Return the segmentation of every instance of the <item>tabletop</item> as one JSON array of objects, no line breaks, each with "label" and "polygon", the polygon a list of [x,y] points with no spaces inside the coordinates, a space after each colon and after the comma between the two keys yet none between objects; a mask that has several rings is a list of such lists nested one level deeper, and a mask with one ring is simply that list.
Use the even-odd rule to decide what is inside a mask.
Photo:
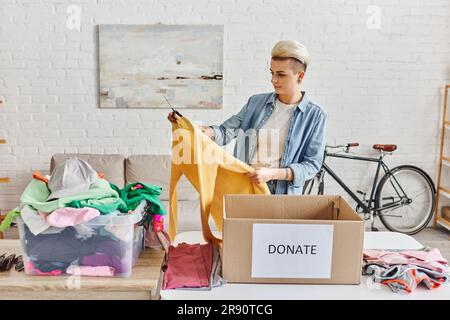
[{"label": "tabletop", "polygon": [[[387,286],[374,283],[371,277],[362,276],[360,285],[339,285],[335,284],[327,285],[269,284],[255,284],[229,283],[211,290],[195,290],[191,289],[161,290],[161,299],[168,300],[201,300],[205,299],[216,300],[332,300],[392,300],[421,299],[450,300],[450,283],[433,290],[429,290],[420,285],[415,291],[409,294],[401,294],[393,293]],[[410,236],[394,232],[365,232],[364,241],[364,249],[389,249],[404,250],[408,249],[415,250],[422,249],[423,245]],[[177,235],[174,244],[183,242],[192,243],[204,243],[199,232],[187,232]]]}]

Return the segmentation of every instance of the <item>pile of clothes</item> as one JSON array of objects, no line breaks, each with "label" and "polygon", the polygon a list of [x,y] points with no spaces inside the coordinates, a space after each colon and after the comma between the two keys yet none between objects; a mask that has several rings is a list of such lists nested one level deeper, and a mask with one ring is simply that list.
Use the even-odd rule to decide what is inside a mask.
[{"label": "pile of clothes", "polygon": [[393,292],[410,293],[421,283],[425,285],[428,289],[434,289],[439,287],[443,284],[449,282],[450,276],[448,261],[443,257],[438,249],[425,248],[422,250],[409,250],[399,251],[377,250],[364,250],[363,255],[364,262],[363,267],[363,274],[374,277],[375,282],[387,285]]},{"label": "pile of clothes", "polygon": [[26,257],[26,271],[33,274],[46,275],[75,274],[97,276],[111,276],[131,273],[132,263],[144,246],[145,236],[144,229],[153,229],[154,234],[163,232],[163,217],[166,213],[164,206],[158,197],[162,191],[161,187],[139,182],[130,184],[121,189],[104,179],[104,175],[98,173],[86,162],[77,158],[69,158],[55,168],[51,176],[43,176],[38,172],[34,172],[32,181],[28,184],[21,197],[21,205],[8,213],[0,227],[0,231],[5,231],[19,215],[23,222],[21,236]]}]

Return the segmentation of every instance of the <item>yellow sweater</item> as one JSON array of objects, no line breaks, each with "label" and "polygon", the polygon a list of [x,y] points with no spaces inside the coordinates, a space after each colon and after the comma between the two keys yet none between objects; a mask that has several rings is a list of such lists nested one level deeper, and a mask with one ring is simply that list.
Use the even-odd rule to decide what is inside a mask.
[{"label": "yellow sweater", "polygon": [[169,234],[173,242],[176,233],[178,208],[177,203],[177,193],[176,186],[183,173],[200,195],[200,208],[203,238],[216,244],[221,244],[221,239],[215,238],[210,229],[208,222],[211,213],[214,222],[221,233],[223,228],[223,195],[228,194],[271,194],[266,183],[252,183],[244,174],[254,171],[252,167],[233,157],[208,137],[195,125],[186,118],[185,116],[172,125],[172,158],[171,169],[169,211],[170,217]]}]

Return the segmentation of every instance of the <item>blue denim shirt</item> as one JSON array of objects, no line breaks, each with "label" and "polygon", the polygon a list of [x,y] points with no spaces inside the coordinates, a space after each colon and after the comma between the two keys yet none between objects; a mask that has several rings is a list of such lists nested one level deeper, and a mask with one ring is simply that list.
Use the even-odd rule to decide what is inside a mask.
[{"label": "blue denim shirt", "polygon": [[[279,180],[272,180],[267,183],[272,194],[302,194],[303,185],[319,171],[323,161],[325,142],[326,120],[327,116],[324,110],[318,105],[311,101],[309,97],[302,91],[303,97],[299,105],[295,108],[291,118],[285,148],[280,163],[280,168],[291,168],[293,172],[293,181]],[[258,132],[271,115],[275,107],[276,92],[252,95],[240,112],[232,116],[220,125],[209,126],[215,130],[215,142],[220,145],[225,145],[235,138],[237,139],[234,151],[234,156],[245,163],[250,164],[256,149]]]}]

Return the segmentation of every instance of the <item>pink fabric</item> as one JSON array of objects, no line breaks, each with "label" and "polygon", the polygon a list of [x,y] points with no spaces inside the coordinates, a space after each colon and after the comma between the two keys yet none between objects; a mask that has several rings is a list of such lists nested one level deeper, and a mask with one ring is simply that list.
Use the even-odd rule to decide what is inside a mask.
[{"label": "pink fabric", "polygon": [[109,266],[98,266],[94,267],[84,266],[71,266],[65,271],[69,274],[77,275],[92,276],[114,276],[114,268]]},{"label": "pink fabric", "polygon": [[369,263],[379,264],[385,266],[390,266],[398,264],[407,265],[414,265],[436,271],[440,273],[449,271],[448,261],[443,257],[438,249],[435,248],[428,251],[418,250],[408,250],[396,252],[381,250],[364,250],[363,255],[365,260]]},{"label": "pink fabric", "polygon": [[46,216],[46,222],[51,226],[62,228],[69,226],[74,226],[88,221],[100,215],[100,213],[97,209],[88,207],[80,208],[63,207],[55,210],[51,213]]},{"label": "pink fabric", "polygon": [[169,248],[167,267],[164,277],[163,286],[163,290],[172,289],[185,287],[196,288],[209,286],[212,264],[212,244],[210,243],[204,245],[196,244],[192,245],[184,243],[180,243],[177,247],[171,246]]},{"label": "pink fabric", "polygon": [[34,267],[34,265],[31,260],[30,262],[29,260],[28,264],[28,268],[32,274],[33,273],[34,273],[38,275],[51,276],[58,276],[62,274],[62,271],[60,270],[55,270],[48,272],[43,272],[40,270]]},{"label": "pink fabric", "polygon": [[409,258],[414,258],[418,260],[421,260],[425,262],[437,262],[443,264],[448,264],[448,262],[443,256],[442,258],[440,251],[436,248],[434,248],[429,251],[402,251],[401,253],[405,256]]},{"label": "pink fabric", "polygon": [[159,215],[155,214],[153,218],[153,229],[156,231],[154,232],[164,231],[164,217],[161,215]]}]

